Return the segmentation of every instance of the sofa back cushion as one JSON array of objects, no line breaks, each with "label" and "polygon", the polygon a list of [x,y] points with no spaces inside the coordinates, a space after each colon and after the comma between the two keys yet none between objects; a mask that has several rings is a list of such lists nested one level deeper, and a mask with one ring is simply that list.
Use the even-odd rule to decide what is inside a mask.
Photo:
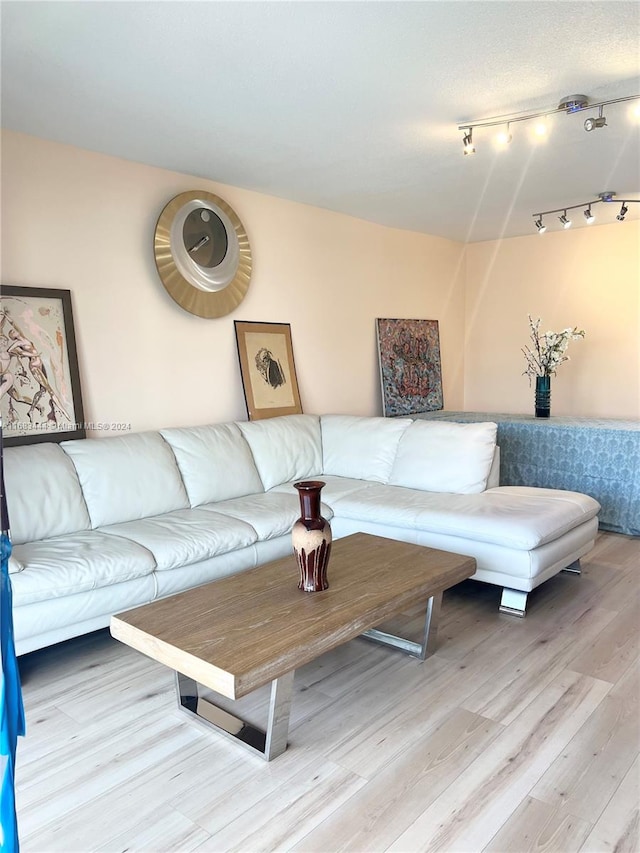
[{"label": "sofa back cushion", "polygon": [[319,417],[311,415],[289,415],[250,422],[242,422],[238,424],[251,449],[265,491],[279,484],[318,475],[322,467],[322,455]]},{"label": "sofa back cushion", "polygon": [[389,483],[427,491],[466,494],[480,493],[486,489],[496,446],[497,425],[493,423],[480,423],[464,424],[440,421],[436,422],[415,420],[401,438]]},{"label": "sofa back cushion", "polygon": [[74,466],[58,444],[52,443],[42,443],[4,449],[4,474],[12,542],[16,545],[89,529],[90,519]]},{"label": "sofa back cushion", "polygon": [[192,507],[263,492],[263,485],[248,444],[238,426],[232,423],[189,428],[162,429],[161,434],[173,450]]},{"label": "sofa back cushion", "polygon": [[384,483],[388,481],[401,437],[413,420],[406,418],[363,417],[347,415],[326,415],[321,418],[323,458],[323,474],[368,480]]},{"label": "sofa back cushion", "polygon": [[189,507],[188,500],[172,450],[158,432],[146,432],[113,438],[85,439],[63,442],[61,446],[76,468],[93,528],[152,516]]}]

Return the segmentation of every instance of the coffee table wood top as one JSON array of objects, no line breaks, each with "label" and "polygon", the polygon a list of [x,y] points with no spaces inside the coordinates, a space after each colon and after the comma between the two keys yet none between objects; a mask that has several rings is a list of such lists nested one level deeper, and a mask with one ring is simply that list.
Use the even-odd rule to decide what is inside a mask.
[{"label": "coffee table wood top", "polygon": [[328,568],[329,588],[321,592],[308,593],[297,589],[298,569],[293,555],[134,609],[111,618],[111,633],[115,638],[229,698],[236,699],[331,650],[414,603],[424,600],[475,574],[476,564],[473,558],[362,533],[334,540]]}]

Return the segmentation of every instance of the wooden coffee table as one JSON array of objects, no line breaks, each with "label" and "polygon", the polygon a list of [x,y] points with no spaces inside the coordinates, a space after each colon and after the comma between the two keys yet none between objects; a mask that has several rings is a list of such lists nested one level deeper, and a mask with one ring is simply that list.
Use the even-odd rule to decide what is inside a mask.
[{"label": "wooden coffee table", "polygon": [[[111,617],[111,635],[176,671],[179,705],[270,760],[286,750],[294,670],[320,655],[360,635],[394,647],[424,660],[435,648],[439,610],[443,591],[474,574],[477,566],[473,558],[361,533],[334,541],[328,568],[329,589],[311,594],[297,589],[298,569],[293,555]],[[271,681],[271,696],[266,731],[239,719],[199,694],[198,684],[231,699],[238,699]],[[427,605],[421,644],[377,630],[373,627],[423,599]]]}]

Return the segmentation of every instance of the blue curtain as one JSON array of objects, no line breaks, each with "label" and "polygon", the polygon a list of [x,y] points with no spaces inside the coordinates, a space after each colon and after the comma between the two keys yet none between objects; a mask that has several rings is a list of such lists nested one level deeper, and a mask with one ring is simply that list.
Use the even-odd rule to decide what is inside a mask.
[{"label": "blue curtain", "polygon": [[0,545],[0,637],[2,670],[0,674],[0,771],[2,775],[0,795],[0,850],[10,853],[19,853],[19,843],[15,805],[15,792],[14,783],[17,736],[25,734],[25,722],[20,680],[13,637],[12,592],[8,569],[8,562],[11,551],[8,517],[5,495],[2,461],[2,427],[0,422],[0,510],[1,522]]}]

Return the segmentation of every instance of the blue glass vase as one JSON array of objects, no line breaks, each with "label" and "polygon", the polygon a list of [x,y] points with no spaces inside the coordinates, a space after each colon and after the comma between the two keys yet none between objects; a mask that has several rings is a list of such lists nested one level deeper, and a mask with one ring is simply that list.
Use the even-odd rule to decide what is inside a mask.
[{"label": "blue glass vase", "polygon": [[551,376],[536,376],[535,401],[535,417],[540,418],[550,418]]}]

